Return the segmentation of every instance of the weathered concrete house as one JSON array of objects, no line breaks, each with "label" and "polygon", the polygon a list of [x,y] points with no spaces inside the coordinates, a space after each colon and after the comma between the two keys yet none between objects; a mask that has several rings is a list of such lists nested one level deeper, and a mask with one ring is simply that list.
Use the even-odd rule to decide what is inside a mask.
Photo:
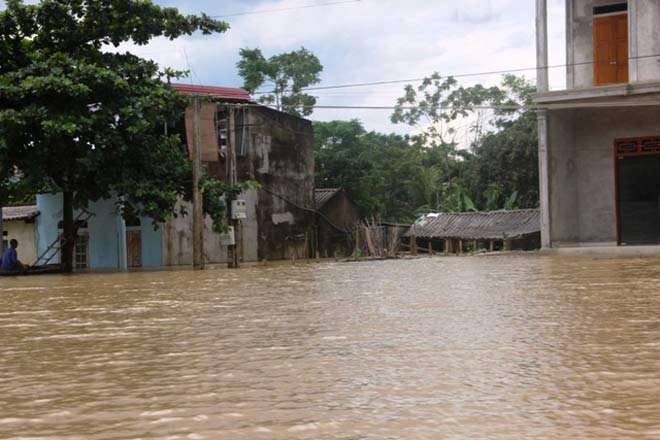
[{"label": "weathered concrete house", "polygon": [[538,94],[534,97],[539,108],[539,153],[542,220],[542,242],[545,249],[555,248],[660,244],[660,3],[656,0],[566,0],[566,15],[567,89],[559,91],[548,91],[547,0],[537,0]]},{"label": "weathered concrete house", "polygon": [[[275,260],[308,257],[314,231],[314,158],[313,129],[310,121],[265,107],[249,104],[249,95],[244,91],[242,96],[234,89],[201,86],[175,85],[181,93],[202,95],[212,98],[214,102],[204,105],[202,111],[202,158],[209,173],[226,182],[228,170],[226,159],[227,134],[232,129],[236,162],[236,181],[255,181],[262,185],[260,189],[246,191],[243,196],[247,210],[247,219],[242,220],[242,231],[239,246],[243,261]],[[192,264],[192,216],[186,216],[167,223],[163,229],[163,264],[168,265]],[[222,245],[222,236],[212,231],[210,219],[207,219],[204,248],[205,260],[211,263],[227,262],[227,247]],[[187,111],[185,128],[180,137],[191,144],[192,116]],[[227,107],[227,103],[234,104],[233,110]]]},{"label": "weathered concrete house", "polygon": [[[232,131],[236,154],[236,176],[238,181],[255,180],[262,185],[261,189],[247,191],[244,196],[248,217],[242,221],[242,233],[239,245],[243,261],[273,260],[307,256],[314,225],[313,166],[313,130],[309,121],[251,103],[249,94],[242,89],[185,85],[175,85],[180,93],[204,96],[210,100],[202,106],[201,119],[202,159],[208,172],[223,180],[227,178],[226,156],[228,132]],[[76,267],[82,269],[123,269],[133,267],[151,267],[192,264],[192,216],[178,217],[154,229],[151,218],[137,218],[126,222],[119,213],[116,200],[110,199],[91,203],[86,212],[76,210],[73,215],[80,220],[79,238],[76,244]],[[45,252],[61,233],[62,205],[61,194],[37,196],[37,204],[42,214],[37,220],[38,239],[37,244],[38,254]],[[225,237],[213,231],[210,218],[206,218],[204,237],[204,260],[208,263],[225,263],[228,257]],[[185,118],[179,126],[167,128],[179,132],[185,149],[190,143],[192,127],[191,112],[188,108]],[[58,254],[51,262],[60,261]]]}]

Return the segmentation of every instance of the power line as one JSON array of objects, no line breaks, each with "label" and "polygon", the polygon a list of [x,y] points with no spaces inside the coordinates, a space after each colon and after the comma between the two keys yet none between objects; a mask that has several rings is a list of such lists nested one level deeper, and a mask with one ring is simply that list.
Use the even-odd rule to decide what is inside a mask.
[{"label": "power line", "polygon": [[240,12],[218,15],[211,16],[211,18],[222,18],[242,16],[286,11],[305,9],[328,6],[360,2],[362,0],[340,0],[342,1],[337,1],[322,3],[303,5],[295,7],[291,7],[250,11]]},{"label": "power line", "polygon": [[[324,90],[385,85],[425,81],[424,80],[428,78],[411,78],[409,79],[400,79],[379,81],[341,84],[337,85],[325,86],[308,87],[301,89],[304,91],[315,91]],[[517,73],[529,71],[535,71],[539,69],[538,67],[527,67],[525,68],[517,68],[479,72],[461,73],[456,74],[439,76],[439,79],[468,77],[506,74],[507,73]],[[593,65],[599,62],[594,60],[583,62],[564,64],[550,65],[540,69],[550,69],[581,66],[588,65]],[[636,60],[660,57],[660,53],[648,55],[627,58],[630,60]],[[253,93],[254,95],[271,94],[275,91],[269,91],[267,92],[257,92]],[[609,61],[599,61],[602,63],[609,64]]]},{"label": "power line", "polygon": [[[647,100],[632,102],[605,102],[583,103],[560,103],[533,105],[486,105],[464,106],[374,106],[348,105],[318,105],[311,107],[315,110],[319,109],[324,110],[394,110],[398,109],[405,110],[453,111],[494,110],[507,110],[511,111],[526,110],[557,109],[594,108],[636,107],[645,106],[660,106],[660,99]],[[255,103],[241,103],[239,104],[229,104],[230,107],[242,108],[243,107],[263,107],[274,108],[276,107]]]}]

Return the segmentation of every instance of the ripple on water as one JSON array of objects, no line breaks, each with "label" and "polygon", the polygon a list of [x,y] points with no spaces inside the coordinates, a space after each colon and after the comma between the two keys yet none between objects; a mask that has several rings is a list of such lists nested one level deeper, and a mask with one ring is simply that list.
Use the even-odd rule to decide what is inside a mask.
[{"label": "ripple on water", "polygon": [[37,277],[2,287],[0,363],[0,438],[81,439],[128,438],[335,439],[430,438],[641,439],[660,438],[660,327],[659,264],[654,260],[504,256],[488,258],[444,258],[350,264],[271,265],[234,271],[220,270],[198,274],[186,271],[80,275],[72,277]]}]

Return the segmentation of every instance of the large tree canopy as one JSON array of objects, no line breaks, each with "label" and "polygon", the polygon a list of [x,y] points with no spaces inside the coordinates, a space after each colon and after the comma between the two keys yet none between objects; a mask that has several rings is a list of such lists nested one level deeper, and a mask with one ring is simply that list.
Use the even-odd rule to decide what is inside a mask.
[{"label": "large tree canopy", "polygon": [[[142,46],[158,35],[173,39],[199,30],[205,34],[227,31],[228,25],[205,16],[183,16],[175,8],[162,8],[147,0],[44,0],[36,5],[26,5],[20,0],[6,0],[7,9],[0,14],[0,179],[16,166],[20,170],[22,186],[34,192],[64,193],[64,233],[67,238],[75,236],[72,214],[73,206],[86,206],[89,201],[116,195],[133,213],[149,216],[159,223],[172,214],[178,197],[191,191],[190,164],[181,150],[179,136],[166,134],[164,126],[178,119],[187,102],[167,83],[181,72],[161,71],[156,64],[127,53],[115,53],[109,50],[128,40]],[[66,240],[62,262],[70,268],[72,252],[71,240]]]},{"label": "large tree canopy", "polygon": [[265,85],[273,89],[259,97],[259,102],[274,106],[279,110],[298,116],[306,116],[311,114],[317,98],[303,92],[303,88],[320,82],[320,72],[324,69],[315,55],[303,47],[296,51],[274,55],[267,60],[259,48],[251,49],[245,48],[240,50],[241,59],[237,64],[240,76],[244,78],[244,88],[252,94]]}]

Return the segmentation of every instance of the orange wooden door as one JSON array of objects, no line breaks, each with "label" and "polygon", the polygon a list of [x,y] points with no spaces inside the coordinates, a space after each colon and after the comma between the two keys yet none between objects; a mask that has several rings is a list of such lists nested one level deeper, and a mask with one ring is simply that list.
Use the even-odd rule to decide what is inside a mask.
[{"label": "orange wooden door", "polygon": [[141,256],[141,231],[126,231],[127,255],[127,261],[128,267],[142,267]]},{"label": "orange wooden door", "polygon": [[593,28],[594,36],[594,83],[596,86],[609,84],[627,83],[629,79],[628,66],[628,14],[618,14],[614,15],[594,18],[594,24]]}]

